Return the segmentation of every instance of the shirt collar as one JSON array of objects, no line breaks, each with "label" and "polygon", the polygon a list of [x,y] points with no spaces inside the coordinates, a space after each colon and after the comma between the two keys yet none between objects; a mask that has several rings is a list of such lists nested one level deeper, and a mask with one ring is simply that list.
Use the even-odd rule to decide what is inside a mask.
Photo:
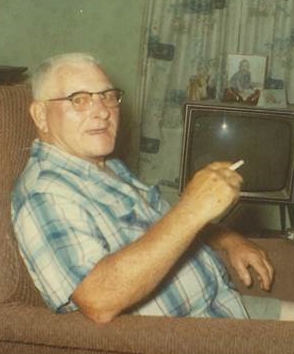
[{"label": "shirt collar", "polygon": [[96,173],[100,170],[98,166],[84,159],[68,153],[54,145],[42,141],[38,139],[35,139],[32,146],[31,155],[32,158],[36,158],[39,160],[43,160],[48,161],[52,164],[59,168],[71,171],[73,173],[80,175],[90,176],[92,173]]},{"label": "shirt collar", "polygon": [[[122,193],[127,187],[127,193],[130,194],[131,192],[127,185],[121,184],[114,178],[113,178],[106,173],[98,166],[86,160],[66,152],[56,146],[37,139],[32,143],[31,158],[47,162],[59,169],[59,168],[75,174],[80,177],[84,175],[85,179],[89,178],[92,179],[96,183],[100,181],[104,184],[112,187],[116,189],[119,187]],[[157,186],[148,186],[138,180],[136,176],[125,167],[123,163],[116,159],[108,159],[106,163],[124,182],[136,188],[143,198],[153,205],[159,201],[160,195],[159,190]]]}]

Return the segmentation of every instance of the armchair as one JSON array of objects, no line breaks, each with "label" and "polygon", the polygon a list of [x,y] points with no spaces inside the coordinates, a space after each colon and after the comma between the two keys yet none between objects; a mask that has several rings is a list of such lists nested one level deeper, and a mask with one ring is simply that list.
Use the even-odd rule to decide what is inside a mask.
[{"label": "armchair", "polygon": [[[271,354],[278,353],[289,354],[294,352],[294,322],[251,320],[217,319],[174,318],[123,315],[108,324],[96,325],[78,312],[61,315],[54,314],[45,305],[29,276],[18,252],[10,223],[10,191],[15,180],[24,166],[35,131],[33,124],[29,117],[28,108],[31,98],[30,88],[26,85],[16,85],[12,86],[0,86],[0,262],[0,353],[23,354],[71,353],[128,354],[133,353],[156,354],[220,353],[233,354],[257,353]],[[276,278],[270,294],[261,291],[255,283],[249,290],[242,285],[228,264],[229,270],[239,290],[243,293],[262,296],[271,296],[294,301],[294,243],[286,239],[279,238],[253,239],[268,251],[276,269]],[[221,255],[227,263],[225,254]]]}]

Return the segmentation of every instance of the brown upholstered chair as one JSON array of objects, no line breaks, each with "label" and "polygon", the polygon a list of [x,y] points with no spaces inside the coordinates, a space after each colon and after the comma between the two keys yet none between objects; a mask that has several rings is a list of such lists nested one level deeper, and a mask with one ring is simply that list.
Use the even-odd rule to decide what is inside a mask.
[{"label": "brown upholstered chair", "polygon": [[[35,131],[28,113],[28,108],[31,97],[29,87],[21,84],[13,86],[0,86],[0,241],[0,353],[30,354],[65,353],[125,353],[167,354],[204,353],[248,354],[257,353],[278,353],[289,354],[294,352],[294,323],[275,321],[177,318],[150,317],[125,315],[118,318],[111,323],[99,326],[91,322],[78,312],[64,315],[56,315],[46,308],[38,292],[35,288],[18,253],[10,223],[10,190],[15,180],[24,166]],[[281,239],[256,239],[269,253],[276,267],[276,280],[270,295],[294,301],[294,242]],[[267,295],[255,286],[248,290],[235,279],[237,285],[241,292],[250,294]],[[236,274],[230,269],[234,279]]]}]

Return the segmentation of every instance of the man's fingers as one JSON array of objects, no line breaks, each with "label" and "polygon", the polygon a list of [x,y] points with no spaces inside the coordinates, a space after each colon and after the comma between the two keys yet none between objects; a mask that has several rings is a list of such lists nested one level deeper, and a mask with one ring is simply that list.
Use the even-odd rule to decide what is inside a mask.
[{"label": "man's fingers", "polygon": [[267,260],[263,258],[262,261],[257,261],[253,262],[250,264],[253,268],[257,274],[258,279],[260,284],[260,287],[264,290],[270,290],[271,285],[273,278],[274,272],[272,267]]},{"label": "man's fingers", "polygon": [[251,285],[252,281],[251,275],[249,271],[245,266],[241,265],[240,264],[236,270],[237,272],[239,277],[244,284],[248,287]]},{"label": "man's fingers", "polygon": [[260,268],[259,276],[260,278],[260,284],[261,284],[263,289],[266,290],[270,290],[273,279],[274,273],[274,269],[266,259],[264,259],[263,263],[263,267]]}]

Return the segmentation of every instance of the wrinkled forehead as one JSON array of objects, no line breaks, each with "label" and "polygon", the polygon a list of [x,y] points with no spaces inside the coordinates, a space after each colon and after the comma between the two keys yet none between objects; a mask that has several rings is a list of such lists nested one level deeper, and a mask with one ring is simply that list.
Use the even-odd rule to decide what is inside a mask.
[{"label": "wrinkled forehead", "polygon": [[93,63],[81,63],[67,63],[61,64],[51,69],[46,78],[43,86],[45,95],[53,96],[60,95],[68,95],[74,92],[81,91],[87,91],[94,92],[102,89],[111,87],[111,81],[101,66]]}]

